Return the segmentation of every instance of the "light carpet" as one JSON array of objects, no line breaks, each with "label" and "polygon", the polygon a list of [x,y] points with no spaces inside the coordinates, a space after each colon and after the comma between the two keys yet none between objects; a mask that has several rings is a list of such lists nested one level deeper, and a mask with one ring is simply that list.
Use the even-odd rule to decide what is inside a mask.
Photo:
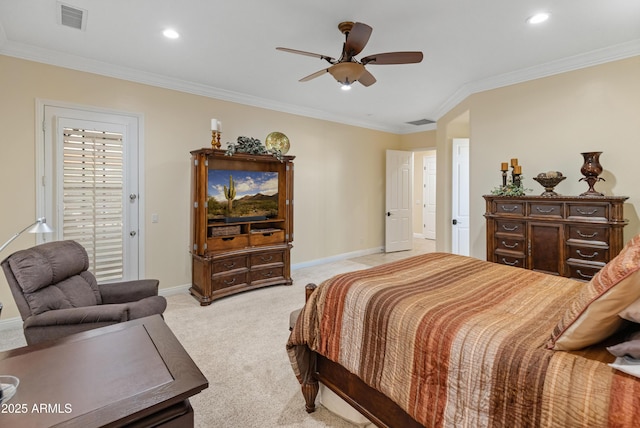
[{"label": "light carpet", "polygon": [[169,296],[165,320],[209,382],[209,387],[190,400],[194,409],[196,427],[339,427],[352,428],[356,426],[340,418],[321,406],[313,414],[306,413],[300,386],[291,369],[285,347],[289,334],[289,314],[304,304],[304,286],[310,282],[318,283],[327,278],[338,273],[366,268],[368,265],[347,261],[341,261],[317,267],[297,270],[292,273],[294,284],[290,286],[275,286],[246,292],[214,301],[210,306],[201,307],[195,299],[187,294]]}]

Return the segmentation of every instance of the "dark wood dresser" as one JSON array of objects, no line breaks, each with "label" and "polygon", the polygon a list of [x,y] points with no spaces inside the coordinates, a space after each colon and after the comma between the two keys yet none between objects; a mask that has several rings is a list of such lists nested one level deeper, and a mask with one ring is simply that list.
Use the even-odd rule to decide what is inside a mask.
[{"label": "dark wood dresser", "polygon": [[512,197],[485,195],[486,205],[486,230],[487,260],[494,262],[587,281],[609,261],[618,254],[623,247],[623,229],[627,222],[623,216],[623,203],[629,197],[580,197],[562,196],[552,197],[532,196]]}]

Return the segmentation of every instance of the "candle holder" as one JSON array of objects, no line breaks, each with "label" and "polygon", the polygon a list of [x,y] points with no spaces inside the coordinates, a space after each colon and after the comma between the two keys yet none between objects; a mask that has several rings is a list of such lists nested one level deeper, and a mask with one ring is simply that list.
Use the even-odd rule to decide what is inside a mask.
[{"label": "candle holder", "polygon": [[221,141],[220,143],[221,136],[221,132],[213,130],[212,131],[212,137],[211,144],[213,149],[220,149],[221,147]]},{"label": "candle holder", "polygon": [[506,187],[507,183],[507,175],[508,175],[506,170],[502,170],[502,187]]}]

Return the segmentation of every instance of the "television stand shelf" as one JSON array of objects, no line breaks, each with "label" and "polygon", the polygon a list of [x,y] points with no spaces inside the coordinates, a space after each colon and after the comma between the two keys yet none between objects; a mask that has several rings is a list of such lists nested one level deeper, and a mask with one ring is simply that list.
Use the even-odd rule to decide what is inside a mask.
[{"label": "television stand shelf", "polygon": [[192,279],[191,294],[204,306],[210,304],[216,299],[236,293],[272,285],[291,285],[290,258],[293,236],[293,156],[284,156],[282,162],[269,155],[253,155],[237,153],[227,157],[224,150],[200,149],[191,152],[192,160],[192,222],[191,227]]}]

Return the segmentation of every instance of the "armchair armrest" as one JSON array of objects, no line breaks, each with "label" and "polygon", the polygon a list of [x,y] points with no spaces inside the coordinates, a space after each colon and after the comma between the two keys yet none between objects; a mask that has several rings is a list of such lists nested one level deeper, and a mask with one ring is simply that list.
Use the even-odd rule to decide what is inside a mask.
[{"label": "armchair armrest", "polygon": [[145,279],[141,280],[137,280],[105,284],[100,284],[98,285],[102,299],[102,304],[126,303],[140,300],[144,298],[158,295],[158,291],[159,281],[155,279]]},{"label": "armchair armrest", "polygon": [[129,318],[129,307],[125,304],[120,305],[96,306],[81,307],[53,310],[29,317],[24,322],[24,328],[70,325],[97,323],[115,323],[127,321]]}]

